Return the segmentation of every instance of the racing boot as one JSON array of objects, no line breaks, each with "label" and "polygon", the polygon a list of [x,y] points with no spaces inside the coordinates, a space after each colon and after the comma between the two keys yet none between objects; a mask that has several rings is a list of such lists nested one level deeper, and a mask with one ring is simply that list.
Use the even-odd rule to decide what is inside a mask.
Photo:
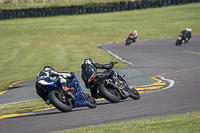
[{"label": "racing boot", "polygon": [[75,97],[74,97],[72,92],[71,91],[72,89],[67,87],[63,87],[63,91],[65,95],[73,99],[74,101],[75,99]]},{"label": "racing boot", "polygon": [[73,89],[71,89],[67,87],[66,88],[66,83],[61,83],[63,92],[64,92],[64,94],[72,98],[73,99],[75,99],[71,92],[69,92]]},{"label": "racing boot", "polygon": [[68,89],[70,88],[66,87],[63,87],[62,89],[64,94],[67,95],[68,95]]},{"label": "racing boot", "polygon": [[64,93],[68,93],[67,92],[69,88],[67,87],[65,86],[67,86],[65,82],[63,82],[62,84],[61,82],[62,89]]}]

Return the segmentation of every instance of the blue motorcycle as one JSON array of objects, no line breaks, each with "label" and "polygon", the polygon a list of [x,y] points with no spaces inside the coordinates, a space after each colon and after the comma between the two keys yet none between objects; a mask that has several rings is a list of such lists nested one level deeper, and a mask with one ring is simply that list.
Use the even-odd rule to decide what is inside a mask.
[{"label": "blue motorcycle", "polygon": [[[93,97],[84,90],[82,88],[79,82],[75,76],[72,77],[67,79],[67,87],[70,88],[74,87],[73,91],[68,91],[67,93],[63,92],[62,87],[56,82],[51,80],[49,77],[42,80],[36,81],[36,85],[38,85],[42,87],[47,92],[49,100],[51,103],[53,105],[59,110],[62,112],[68,112],[72,110],[73,108],[82,106],[86,106],[90,108],[95,108],[97,107],[97,103]],[[44,81],[45,79],[45,83]]]}]

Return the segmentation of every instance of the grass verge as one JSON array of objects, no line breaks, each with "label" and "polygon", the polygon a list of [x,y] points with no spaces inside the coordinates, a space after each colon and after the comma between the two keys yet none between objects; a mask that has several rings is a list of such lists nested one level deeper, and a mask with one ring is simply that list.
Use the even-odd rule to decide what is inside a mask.
[{"label": "grass verge", "polygon": [[195,112],[193,113],[189,113],[185,114],[168,116],[151,118],[145,119],[135,120],[124,122],[96,126],[92,126],[84,127],[70,130],[58,131],[53,133],[130,133],[134,132],[141,133],[187,133],[199,133],[200,129],[200,112]]},{"label": "grass verge", "polygon": [[39,100],[30,100],[21,102],[17,102],[5,104],[0,104],[0,116],[4,115],[15,114],[19,114],[27,112],[33,112],[33,111],[42,109],[49,108],[53,107],[53,105],[46,105],[42,99],[37,99]]}]

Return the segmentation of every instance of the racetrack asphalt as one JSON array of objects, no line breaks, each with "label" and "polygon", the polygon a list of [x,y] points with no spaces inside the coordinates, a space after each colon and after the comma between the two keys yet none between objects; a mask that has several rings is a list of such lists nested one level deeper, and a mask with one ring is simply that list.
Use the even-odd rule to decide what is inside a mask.
[{"label": "racetrack asphalt", "polygon": [[[143,93],[140,100],[127,99],[115,104],[105,101],[98,103],[97,109],[90,109],[86,107],[72,109],[74,111],[67,113],[63,113],[55,109],[44,111],[34,112],[29,115],[15,117],[0,120],[0,127],[2,132],[48,132],[81,127],[91,125],[95,125],[119,122],[137,119],[148,118],[159,116],[163,116],[198,111],[200,110],[200,96],[199,98],[200,91],[199,87],[200,69],[200,44],[199,46],[200,38],[200,34],[192,37],[188,44],[184,44],[180,47],[176,47],[175,44],[176,38],[168,38],[138,41],[130,46],[125,46],[124,42],[111,44],[100,45],[104,50],[108,50],[122,59],[133,64],[126,68],[122,68],[118,70],[121,75],[126,74],[126,80],[135,86],[145,87],[149,87],[148,84],[152,87],[152,83],[159,83],[153,78],[158,77],[163,80],[168,79],[173,81],[173,85],[170,86],[170,88],[162,89],[159,91],[153,91],[153,93]],[[5,95],[10,92],[4,92],[1,96]],[[32,90],[35,92],[34,86]],[[30,88],[31,85],[26,87]],[[11,90],[17,90],[16,88]],[[148,86],[141,86],[146,85]]]}]

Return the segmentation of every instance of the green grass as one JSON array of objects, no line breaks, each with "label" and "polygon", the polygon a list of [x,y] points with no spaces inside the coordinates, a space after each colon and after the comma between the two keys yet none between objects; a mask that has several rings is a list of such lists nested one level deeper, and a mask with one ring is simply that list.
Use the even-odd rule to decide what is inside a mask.
[{"label": "green grass", "polygon": [[[25,79],[35,79],[39,71],[42,70],[44,65],[52,65],[57,71],[80,72],[81,70],[80,66],[85,58],[89,57],[93,58],[96,62],[104,63],[108,63],[111,61],[118,61],[116,59],[104,51],[96,47],[97,44],[111,43],[116,42],[124,42],[130,32],[131,32],[136,28],[139,32],[138,40],[151,39],[156,38],[175,37],[179,35],[179,32],[188,27],[193,29],[192,34],[200,34],[200,19],[199,15],[200,9],[200,3],[192,4],[177,6],[131,11],[109,13],[99,14],[64,16],[44,18],[32,18],[22,19],[6,20],[0,21],[0,34],[1,38],[0,45],[0,75],[1,79],[0,86],[0,90],[6,89],[10,83]],[[128,65],[119,62],[115,67],[123,67]],[[9,108],[5,108],[3,103],[0,107],[0,112],[2,112],[1,108],[8,109],[8,110],[4,112],[9,112]],[[26,112],[30,110],[31,106],[29,109],[23,108],[19,112]],[[38,106],[38,110],[47,106]]]},{"label": "green grass", "polygon": [[69,130],[59,131],[53,133],[199,133],[200,131],[200,112],[195,112],[193,113],[189,113],[185,114],[168,116],[162,117],[158,117],[145,119],[135,120],[124,122],[117,123],[104,125],[95,126],[91,126],[85,127]]},{"label": "green grass", "polygon": [[27,112],[31,112],[41,109],[50,108],[54,106],[52,105],[46,105],[42,99],[38,99],[40,100],[31,100],[19,102],[10,103],[6,104],[0,104],[0,116],[12,114],[19,114]]}]

